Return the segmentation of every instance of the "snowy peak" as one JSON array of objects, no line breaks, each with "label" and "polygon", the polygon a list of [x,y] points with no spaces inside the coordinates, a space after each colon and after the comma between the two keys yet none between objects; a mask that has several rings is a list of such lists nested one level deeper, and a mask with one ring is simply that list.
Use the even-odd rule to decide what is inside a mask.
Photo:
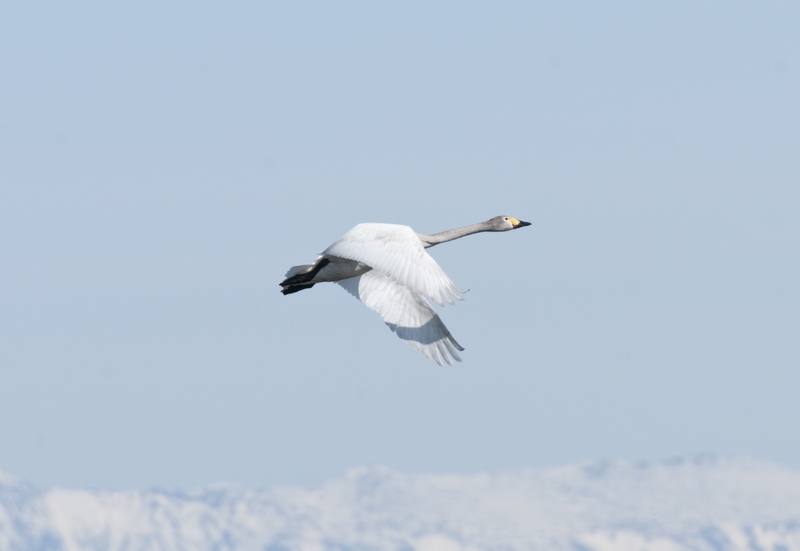
[{"label": "snowy peak", "polygon": [[285,487],[262,491],[223,486],[183,493],[158,491],[104,492],[58,489],[36,490],[9,475],[0,475],[0,549],[12,551],[156,550],[385,550],[422,551],[562,549],[579,551],[620,549],[697,550],[779,549],[800,551],[800,473],[764,461],[702,457],[648,463],[614,461],[490,475],[408,475],[380,467],[352,469],[341,478],[313,487]]}]

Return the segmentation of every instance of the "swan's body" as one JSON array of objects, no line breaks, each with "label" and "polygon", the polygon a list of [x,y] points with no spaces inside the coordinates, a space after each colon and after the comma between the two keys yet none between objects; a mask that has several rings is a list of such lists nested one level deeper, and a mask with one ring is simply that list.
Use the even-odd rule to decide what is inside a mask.
[{"label": "swan's body", "polygon": [[428,301],[433,301],[440,305],[462,299],[460,290],[424,249],[438,244],[483,231],[506,231],[531,225],[511,217],[499,216],[484,222],[431,235],[418,234],[408,226],[389,224],[360,224],[351,229],[329,247],[310,265],[296,266],[290,269],[281,285],[283,294],[290,294],[323,282],[336,282],[381,316],[390,329],[428,358],[440,364],[461,360],[457,352],[464,350],[454,339]]}]

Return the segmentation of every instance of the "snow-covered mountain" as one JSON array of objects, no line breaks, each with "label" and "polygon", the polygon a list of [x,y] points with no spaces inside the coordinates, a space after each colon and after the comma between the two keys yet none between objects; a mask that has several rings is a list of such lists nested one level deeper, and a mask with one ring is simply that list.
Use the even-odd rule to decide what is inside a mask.
[{"label": "snow-covered mountain", "polygon": [[160,491],[88,491],[56,488],[40,490],[0,473],[0,550],[5,551],[218,551],[229,550],[260,551],[387,550],[397,551],[534,550],[743,550],[800,551],[800,473],[766,462],[747,459],[694,458],[651,463],[607,462],[493,475],[407,475],[379,467],[350,470],[345,477],[313,487],[290,487],[256,490],[225,486],[186,492]]}]

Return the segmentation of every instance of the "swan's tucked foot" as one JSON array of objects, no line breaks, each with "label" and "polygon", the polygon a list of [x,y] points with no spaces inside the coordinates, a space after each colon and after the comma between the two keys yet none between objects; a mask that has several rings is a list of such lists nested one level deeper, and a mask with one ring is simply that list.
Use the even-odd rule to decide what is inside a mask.
[{"label": "swan's tucked foot", "polygon": [[[312,287],[316,283],[310,283],[317,275],[331,260],[322,257],[315,265],[298,266],[291,269],[287,275],[292,274],[279,284],[283,287],[282,292],[285,295],[289,294]],[[304,270],[299,273],[296,272],[299,270]]]},{"label": "swan's tucked foot", "polygon": [[308,284],[299,284],[285,287],[280,291],[285,295],[290,294],[313,287],[316,283],[312,283]]}]

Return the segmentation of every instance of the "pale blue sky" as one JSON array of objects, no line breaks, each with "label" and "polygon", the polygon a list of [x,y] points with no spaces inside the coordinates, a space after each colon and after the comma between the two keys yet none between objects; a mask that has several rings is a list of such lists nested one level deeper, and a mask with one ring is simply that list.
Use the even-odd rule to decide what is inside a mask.
[{"label": "pale blue sky", "polygon": [[[408,472],[489,472],[605,458],[657,458],[701,452],[755,456],[800,469],[800,100],[800,6],[790,2],[506,3],[137,3],[125,6],[83,2],[69,5],[4,4],[0,18],[0,468],[37,484],[111,488],[200,485],[223,481],[260,486],[321,481],[358,465],[381,464]],[[284,297],[277,286],[289,266],[307,262],[357,222],[405,223],[426,234],[508,213],[534,224],[520,232],[476,235],[430,251],[459,287],[471,289],[464,302],[439,312],[465,350],[463,365],[438,367],[395,338],[376,315],[333,284]]]}]

